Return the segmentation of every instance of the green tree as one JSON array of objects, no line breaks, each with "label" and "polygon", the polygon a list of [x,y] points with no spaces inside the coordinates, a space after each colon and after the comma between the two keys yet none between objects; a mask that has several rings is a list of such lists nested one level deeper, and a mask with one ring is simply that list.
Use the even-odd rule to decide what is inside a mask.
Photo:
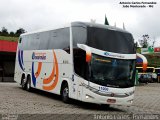
[{"label": "green tree", "polygon": [[14,37],[15,35],[15,34],[12,30],[9,34],[9,36]]},{"label": "green tree", "polygon": [[149,39],[149,35],[147,34],[146,34],[141,37],[143,38],[139,40],[139,42],[142,47],[143,48],[147,48],[148,46]]},{"label": "green tree", "polygon": [[142,47],[142,48],[146,48],[150,47],[150,51],[152,47],[153,49],[155,41],[156,40],[150,39],[150,38],[148,34],[144,34],[146,35],[143,35],[141,40],[139,40],[139,42]]},{"label": "green tree", "polygon": [[19,37],[21,34],[22,34],[26,32],[23,28],[20,28],[16,31],[15,36]]},{"label": "green tree", "polygon": [[1,34],[1,36],[8,36],[8,30],[4,27],[2,27]]}]

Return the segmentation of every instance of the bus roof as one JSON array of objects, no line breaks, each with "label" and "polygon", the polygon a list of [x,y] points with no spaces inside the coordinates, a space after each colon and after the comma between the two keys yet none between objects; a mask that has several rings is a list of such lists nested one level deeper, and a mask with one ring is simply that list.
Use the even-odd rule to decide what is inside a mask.
[{"label": "bus roof", "polygon": [[37,33],[50,31],[53,30],[60,29],[68,27],[70,27],[72,23],[72,26],[77,26],[90,27],[94,27],[106,29],[117,31],[126,33],[130,33],[129,32],[120,28],[118,28],[114,26],[105,25],[96,23],[86,22],[72,22],[69,24],[64,25],[60,26],[57,26],[53,28],[45,29],[43,29],[35,31],[22,34],[21,36],[30,35],[28,34],[33,34]]},{"label": "bus roof", "polygon": [[65,28],[70,26],[70,24],[64,24],[66,25],[56,26],[54,28],[50,28],[42,29],[30,32],[28,32],[20,35],[23,36],[37,33],[45,32],[53,30]]},{"label": "bus roof", "polygon": [[129,32],[123,29],[115,27],[116,26],[113,26],[101,24],[88,22],[72,22],[72,26],[78,26],[91,27],[103,28],[106,29],[113,30],[126,33],[130,33]]},{"label": "bus roof", "polygon": [[156,69],[160,69],[160,67],[158,68],[154,68]]},{"label": "bus roof", "polygon": [[[156,68],[154,67],[146,67],[149,68]],[[135,67],[138,68],[144,68],[142,67]]]}]

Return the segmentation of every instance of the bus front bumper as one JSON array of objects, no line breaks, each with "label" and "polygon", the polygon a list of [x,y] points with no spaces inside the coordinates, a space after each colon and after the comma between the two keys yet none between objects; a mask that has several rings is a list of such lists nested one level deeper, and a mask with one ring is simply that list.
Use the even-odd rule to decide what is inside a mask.
[{"label": "bus front bumper", "polygon": [[133,103],[134,93],[134,86],[131,90],[132,94],[122,96],[114,95],[114,93],[109,95],[101,95],[91,91],[91,90],[84,88],[83,90],[83,94],[82,101],[91,103],[102,104],[109,104],[124,105],[131,105]]}]

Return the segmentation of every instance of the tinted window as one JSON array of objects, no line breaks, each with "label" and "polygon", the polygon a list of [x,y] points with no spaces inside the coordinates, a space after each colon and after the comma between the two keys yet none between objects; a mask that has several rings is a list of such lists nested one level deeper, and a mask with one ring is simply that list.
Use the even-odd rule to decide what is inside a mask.
[{"label": "tinted window", "polygon": [[38,50],[55,49],[62,49],[69,48],[70,44],[70,39],[69,28],[62,28],[64,29],[60,29],[44,32],[43,32],[32,34],[22,36],[22,39],[20,45],[19,43],[19,47],[20,49],[29,50]]},{"label": "tinted window", "polygon": [[87,35],[87,31],[85,27],[72,27],[73,41],[73,47],[76,48],[77,47],[77,43],[82,44],[86,44]]},{"label": "tinted window", "polygon": [[69,40],[70,42],[70,38],[69,35],[70,37],[69,28],[62,28],[64,29],[59,29],[51,31],[50,33],[50,37],[48,47],[48,49],[64,49],[69,48],[70,44]]},{"label": "tinted window", "polygon": [[153,72],[154,70],[154,68],[147,68],[146,72]]},{"label": "tinted window", "polygon": [[92,54],[91,67],[91,73],[90,77],[91,77],[90,81],[94,83],[99,84],[105,86],[111,86],[125,88],[134,86],[135,76],[135,60],[126,60],[116,59],[104,57],[98,55]]},{"label": "tinted window", "polygon": [[130,54],[134,54],[135,52],[134,41],[132,35],[129,33],[122,32],[113,30],[100,28],[88,27],[88,32],[87,45],[101,50],[112,52],[128,54],[128,53]]},{"label": "tinted window", "polygon": [[48,42],[50,39],[50,32],[42,32],[41,34],[40,32],[39,39],[40,43],[39,44],[39,48],[37,49],[45,50],[43,49],[48,49]]},{"label": "tinted window", "polygon": [[160,73],[160,69],[155,69],[155,71],[156,73]]},{"label": "tinted window", "polygon": [[143,72],[143,69],[141,68],[136,68],[140,74],[141,73]]},{"label": "tinted window", "polygon": [[19,39],[18,48],[21,49],[22,47],[22,43],[23,37],[20,37]]}]

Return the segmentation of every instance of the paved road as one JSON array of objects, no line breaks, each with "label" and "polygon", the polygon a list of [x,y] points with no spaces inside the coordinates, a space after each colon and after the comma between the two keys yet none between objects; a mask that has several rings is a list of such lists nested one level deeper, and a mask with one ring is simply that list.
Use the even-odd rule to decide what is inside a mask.
[{"label": "paved road", "polygon": [[[16,83],[0,83],[0,113],[3,119],[7,118],[11,118],[14,119],[18,117],[15,115],[21,114],[21,118],[31,119],[53,119],[53,117],[57,119],[64,119],[66,120],[66,118],[73,119],[81,119],[86,118],[91,119],[105,119],[106,116],[95,116],[97,115],[121,115],[146,114],[160,114],[160,84],[156,83],[149,84],[136,87],[135,97],[133,105],[129,107],[125,106],[122,106],[112,105],[107,109],[104,108],[94,104],[89,104],[76,101],[72,100],[72,104],[66,104],[62,102],[59,96],[44,92],[38,90],[34,90],[31,92],[29,92],[22,90],[20,86]],[[59,114],[63,114],[64,115],[59,115]],[[109,117],[113,118],[113,116]]]}]

